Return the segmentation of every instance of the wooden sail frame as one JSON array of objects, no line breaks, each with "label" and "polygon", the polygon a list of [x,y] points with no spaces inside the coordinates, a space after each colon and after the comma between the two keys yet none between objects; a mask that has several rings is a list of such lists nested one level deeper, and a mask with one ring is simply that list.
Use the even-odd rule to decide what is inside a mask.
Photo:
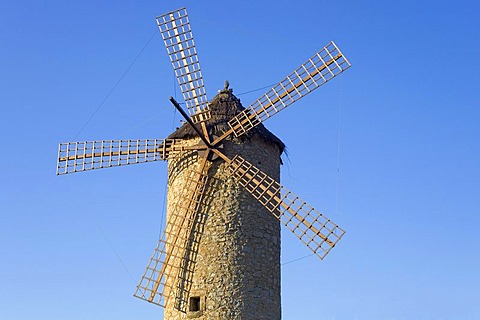
[{"label": "wooden sail frame", "polygon": [[[186,146],[181,139],[109,140],[61,143],[58,150],[57,167],[58,175],[103,168],[180,158],[195,151],[200,160],[199,168],[192,168],[182,191],[169,213],[168,223],[135,293],[136,297],[164,307],[174,299],[174,308],[186,313],[190,289],[192,285],[198,247],[198,237],[202,234],[196,234],[196,223],[209,182],[208,163],[220,159],[226,162],[233,179],[246,190],[291,231],[317,256],[323,259],[344,235],[345,231],[293,193],[250,163],[236,154],[231,160],[220,150],[223,141],[232,136],[239,137],[348,69],[351,65],[335,43],[331,42],[243,111],[228,121],[228,129],[212,141],[205,122],[211,118],[202,75],[186,9],[182,8],[157,17],[157,23],[181,89],[189,115],[185,114],[178,103],[172,97],[171,100],[203,141],[196,146]],[[201,131],[194,123],[200,123]]]},{"label": "wooden sail frame", "polygon": [[188,16],[185,8],[182,8],[160,16],[156,18],[157,23],[170,59],[186,105],[189,113],[195,123],[204,121],[209,118],[208,107],[208,100],[198,57]]},{"label": "wooden sail frame", "polygon": [[107,168],[126,165],[165,160],[169,158],[182,157],[187,151],[196,150],[200,150],[199,147],[188,147],[181,144],[181,140],[175,139],[138,139],[136,140],[107,140],[76,142],[60,143],[58,148],[57,169],[57,175],[61,175],[71,173],[103,168]]},{"label": "wooden sail frame", "polygon": [[134,296],[154,304],[165,307],[170,299],[174,299],[175,308],[186,313],[189,295],[192,284],[198,250],[198,241],[195,237],[196,222],[205,192],[208,180],[207,169],[207,158],[202,158],[199,170],[191,170],[190,174],[181,193],[177,195],[177,200],[169,214],[168,223],[141,279]]}]

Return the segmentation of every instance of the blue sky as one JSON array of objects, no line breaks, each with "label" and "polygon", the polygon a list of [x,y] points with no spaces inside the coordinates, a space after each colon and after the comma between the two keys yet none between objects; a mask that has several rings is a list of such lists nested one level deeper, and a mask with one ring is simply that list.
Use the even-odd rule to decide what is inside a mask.
[{"label": "blue sky", "polygon": [[[246,106],[264,92],[244,93],[277,82],[333,39],[351,61],[353,68],[266,122],[266,126],[286,143],[289,155],[282,169],[282,183],[347,230],[347,234],[323,262],[312,256],[292,263],[310,253],[287,232],[283,234],[282,263],[283,319],[480,319],[480,214],[480,146],[479,139],[480,29],[478,14],[480,7],[476,1],[356,1],[265,1],[261,2],[197,1],[117,1],[0,1],[0,104],[3,110],[0,197],[0,319],[161,319],[161,309],[131,297],[156,243],[164,210],[166,164],[154,163],[55,177],[57,143],[78,140],[164,138],[180,123],[168,100],[169,95],[180,97],[167,55],[155,26],[155,16],[186,5],[189,12],[209,97],[213,97],[226,78]],[[82,127],[146,44],[144,51],[86,127]]]}]

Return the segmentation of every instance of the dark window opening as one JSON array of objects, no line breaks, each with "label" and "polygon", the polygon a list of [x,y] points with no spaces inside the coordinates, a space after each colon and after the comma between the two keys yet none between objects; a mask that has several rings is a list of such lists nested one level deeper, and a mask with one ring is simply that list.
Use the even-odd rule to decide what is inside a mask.
[{"label": "dark window opening", "polygon": [[191,312],[200,311],[200,297],[190,297],[189,302],[189,311]]}]

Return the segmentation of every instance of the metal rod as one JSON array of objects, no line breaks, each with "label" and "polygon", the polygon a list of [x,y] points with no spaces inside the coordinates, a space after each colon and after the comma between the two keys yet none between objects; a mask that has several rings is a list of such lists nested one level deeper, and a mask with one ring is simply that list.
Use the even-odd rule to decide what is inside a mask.
[{"label": "metal rod", "polygon": [[190,118],[181,107],[177,101],[172,97],[169,98],[169,99],[176,108],[181,114],[184,118],[192,127],[202,140],[207,146],[207,147],[212,148],[212,146],[208,140],[207,140],[203,134],[196,126]]}]

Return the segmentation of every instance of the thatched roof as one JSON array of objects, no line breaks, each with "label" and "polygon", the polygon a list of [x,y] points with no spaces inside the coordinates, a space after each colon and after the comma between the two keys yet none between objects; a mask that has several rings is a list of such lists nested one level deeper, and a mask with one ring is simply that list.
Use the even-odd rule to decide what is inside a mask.
[{"label": "thatched roof", "polygon": [[[245,109],[238,98],[233,94],[232,90],[227,87],[221,91],[213,98],[209,104],[209,108],[211,113],[211,118],[206,123],[208,131],[211,135],[215,135],[220,136],[221,134],[229,129],[227,122],[236,115]],[[263,126],[263,124],[259,124],[241,137],[243,139],[248,139],[256,135],[257,135],[267,142],[277,145],[282,154],[286,146],[281,140]],[[198,136],[194,129],[187,123],[185,123],[167,138],[174,139],[192,138]]]}]

